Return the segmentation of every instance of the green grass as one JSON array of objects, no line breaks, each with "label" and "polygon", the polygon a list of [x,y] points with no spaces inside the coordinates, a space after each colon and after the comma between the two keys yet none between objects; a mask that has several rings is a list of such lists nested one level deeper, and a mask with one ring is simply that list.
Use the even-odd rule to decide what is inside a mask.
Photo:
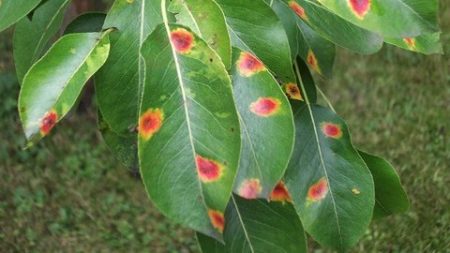
[{"label": "green grass", "polygon": [[[25,143],[16,111],[18,87],[10,66],[11,60],[9,38],[2,36],[0,46],[0,174],[0,252],[195,252],[199,252],[192,232],[168,221],[151,204],[140,181],[114,160],[96,130],[95,113],[72,113],[60,126],[56,127],[52,136],[31,149],[21,150]],[[355,145],[364,150],[381,155],[391,161],[397,169],[410,198],[412,207],[408,213],[394,216],[374,222],[353,252],[450,252],[450,167],[450,45],[450,37],[447,32],[443,39],[447,55],[425,57],[390,47],[373,56],[361,56],[340,50],[332,81],[318,83],[334,104],[338,113],[346,119],[350,127]],[[442,5],[443,27],[450,28],[450,7]],[[312,241],[312,252],[323,252]]]}]

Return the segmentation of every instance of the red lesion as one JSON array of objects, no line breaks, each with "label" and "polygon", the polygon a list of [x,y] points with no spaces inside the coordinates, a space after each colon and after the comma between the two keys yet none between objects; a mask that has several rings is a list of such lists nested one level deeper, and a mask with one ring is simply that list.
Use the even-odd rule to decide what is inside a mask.
[{"label": "red lesion", "polygon": [[225,222],[224,215],[222,212],[215,210],[210,209],[209,211],[208,209],[208,215],[213,226],[215,228],[221,233],[223,233]]},{"label": "red lesion", "polygon": [[325,123],[321,123],[321,129],[324,135],[331,138],[337,139],[342,137],[342,130],[340,125],[328,122],[323,122]]},{"label": "red lesion", "polygon": [[196,158],[197,171],[199,176],[200,180],[205,183],[213,182],[219,180],[223,173],[223,168],[225,167],[216,161],[197,155]]},{"label": "red lesion", "polygon": [[267,117],[271,116],[275,114],[279,111],[281,103],[278,99],[270,97],[262,97],[250,104],[250,111],[259,116],[263,117]]},{"label": "red lesion", "polygon": [[414,50],[416,47],[416,40],[413,38],[408,37],[403,39],[404,42],[410,50]]},{"label": "red lesion", "polygon": [[57,122],[58,120],[58,115],[56,111],[55,110],[51,110],[45,114],[41,121],[40,126],[40,132],[42,136],[49,134],[49,133],[53,128]]},{"label": "red lesion", "polygon": [[289,98],[296,100],[303,100],[300,90],[297,85],[298,84],[292,83],[288,83],[284,85],[285,91]]},{"label": "red lesion", "polygon": [[260,180],[255,178],[251,178],[253,179],[247,179],[242,182],[239,188],[238,193],[241,197],[248,199],[254,199],[258,198],[262,191],[262,187],[260,183]]},{"label": "red lesion", "polygon": [[151,108],[146,111],[146,112],[142,114],[139,120],[139,124],[138,129],[139,135],[145,140],[149,140],[153,135],[159,131],[163,123],[164,118],[164,114],[162,110],[158,108],[154,109],[155,108]]},{"label": "red lesion", "polygon": [[275,187],[272,192],[270,196],[270,200],[275,201],[285,202],[286,201],[291,202],[291,198],[286,186],[283,181],[280,181]]},{"label": "red lesion", "polygon": [[305,11],[303,7],[299,5],[296,1],[289,1],[289,6],[298,16],[304,20],[307,20],[308,18]]},{"label": "red lesion", "polygon": [[182,54],[186,54],[190,52],[194,45],[194,35],[190,32],[187,30],[183,28],[178,28],[172,31],[171,30],[170,37],[171,41],[174,47],[177,52]]},{"label": "red lesion", "polygon": [[319,201],[325,198],[328,192],[328,182],[325,178],[321,178],[321,179],[310,187],[308,191],[307,196],[308,201],[312,201],[314,202]]},{"label": "red lesion", "polygon": [[371,0],[347,0],[348,2],[348,4],[351,10],[355,15],[358,18],[362,20],[369,11],[371,6]]},{"label": "red lesion", "polygon": [[255,74],[266,70],[266,68],[262,62],[255,56],[250,53],[246,52],[241,52],[240,56],[237,62],[237,68],[240,74],[241,75],[245,77],[249,77]]},{"label": "red lesion", "polygon": [[312,50],[309,50],[307,56],[307,62],[311,69],[312,69],[318,73],[321,74],[321,70],[319,66],[317,58]]}]

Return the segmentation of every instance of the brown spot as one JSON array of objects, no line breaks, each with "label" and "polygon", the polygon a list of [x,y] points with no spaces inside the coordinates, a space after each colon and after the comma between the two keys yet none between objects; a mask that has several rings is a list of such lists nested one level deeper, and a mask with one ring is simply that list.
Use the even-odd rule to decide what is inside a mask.
[{"label": "brown spot", "polygon": [[205,158],[197,154],[196,158],[196,162],[198,174],[201,181],[205,183],[217,181],[222,176],[223,170],[223,166],[217,162],[216,161]]},{"label": "brown spot", "polygon": [[307,56],[307,62],[311,69],[315,71],[320,74],[321,74],[321,70],[319,66],[318,61],[315,55],[312,50],[309,50]]},{"label": "brown spot", "polygon": [[319,201],[325,198],[328,192],[328,183],[326,179],[325,178],[321,178],[319,181],[311,186],[308,191],[307,198],[309,201],[313,201],[314,202]]},{"label": "brown spot", "polygon": [[53,128],[57,122],[58,121],[58,117],[57,112],[53,109],[51,110],[45,114],[41,121],[40,126],[40,132],[42,136],[46,136]]},{"label": "brown spot", "polygon": [[237,68],[241,76],[248,77],[249,77],[255,74],[266,70],[266,68],[262,62],[249,52],[241,52],[240,56],[237,62]]},{"label": "brown spot", "polygon": [[303,7],[299,5],[296,1],[289,1],[289,7],[301,18],[306,21],[308,18],[305,11]]},{"label": "brown spot", "polygon": [[284,85],[285,92],[289,98],[296,100],[303,100],[300,90],[297,85],[298,84],[292,83],[288,83]]},{"label": "brown spot", "polygon": [[176,51],[181,54],[185,54],[189,53],[194,45],[194,35],[190,32],[183,28],[178,28],[172,31],[171,30],[170,38],[173,45]]},{"label": "brown spot", "polygon": [[338,139],[342,137],[342,131],[340,125],[332,123],[327,122],[323,122],[322,124],[321,122],[321,129],[324,135],[331,138]]},{"label": "brown spot", "polygon": [[155,108],[151,108],[146,111],[146,112],[142,114],[139,120],[139,124],[138,129],[139,135],[145,140],[149,140],[153,135],[159,131],[163,123],[164,118],[164,114],[162,110],[158,108],[154,109]]},{"label": "brown spot", "polygon": [[279,201],[284,202],[286,201],[291,202],[291,198],[286,186],[283,181],[280,181],[275,187],[272,192],[270,196],[270,200],[275,201]]},{"label": "brown spot", "polygon": [[253,178],[251,179],[247,179],[242,182],[240,187],[239,188],[238,194],[242,197],[248,199],[254,199],[258,198],[258,197],[262,191],[262,187],[260,183],[259,179]]},{"label": "brown spot", "polygon": [[277,113],[279,110],[281,103],[278,99],[269,97],[263,97],[250,104],[250,111],[259,116],[264,117],[268,117],[273,115]]},{"label": "brown spot", "polygon": [[209,211],[208,209],[208,215],[213,226],[215,228],[221,233],[223,233],[225,222],[224,216],[222,212],[210,209]]}]

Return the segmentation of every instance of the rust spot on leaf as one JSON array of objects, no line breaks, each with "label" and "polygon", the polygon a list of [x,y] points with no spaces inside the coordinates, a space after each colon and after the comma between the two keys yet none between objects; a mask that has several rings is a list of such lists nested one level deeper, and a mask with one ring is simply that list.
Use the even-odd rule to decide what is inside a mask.
[{"label": "rust spot on leaf", "polygon": [[201,181],[205,183],[213,182],[219,180],[222,175],[224,166],[213,160],[205,158],[197,154],[196,158],[196,162],[198,174]]},{"label": "rust spot on leaf", "polygon": [[308,201],[312,201],[314,202],[319,201],[325,198],[328,192],[328,183],[326,179],[325,178],[321,178],[321,179],[310,187],[308,191],[307,196]]},{"label": "rust spot on leaf", "polygon": [[298,16],[304,20],[307,20],[308,18],[305,11],[303,7],[299,5],[296,1],[289,1],[289,6]]},{"label": "rust spot on leaf", "polygon": [[249,77],[255,74],[266,70],[266,68],[262,62],[253,55],[251,53],[245,52],[241,52],[240,56],[237,62],[237,68],[241,76],[248,77]]},{"label": "rust spot on leaf", "polygon": [[415,50],[416,46],[416,40],[414,38],[406,37],[408,38],[404,38],[403,40],[406,45],[407,45],[408,49],[413,50]]},{"label": "rust spot on leaf", "polygon": [[307,56],[307,62],[308,64],[311,68],[312,69],[318,73],[321,74],[321,70],[319,66],[318,61],[315,55],[312,50],[309,50]]},{"label": "rust spot on leaf", "polygon": [[280,107],[281,103],[278,99],[269,97],[263,97],[250,104],[250,111],[259,116],[264,117],[268,117],[273,115],[278,112]]},{"label": "rust spot on leaf", "polygon": [[185,54],[189,53],[194,45],[194,35],[190,32],[183,28],[178,28],[170,32],[171,33],[170,38],[172,43],[175,48],[176,51],[181,54]]},{"label": "rust spot on leaf", "polygon": [[154,109],[155,108],[151,108],[141,115],[139,122],[138,131],[140,136],[145,140],[149,140],[155,133],[159,131],[162,125],[164,118],[164,114],[162,110],[158,108]]},{"label": "rust spot on leaf", "polygon": [[210,209],[209,211],[208,209],[208,215],[213,226],[215,228],[221,233],[223,233],[225,222],[224,216],[222,212]]},{"label": "rust spot on leaf", "polygon": [[270,196],[270,200],[275,201],[279,201],[284,202],[286,201],[291,202],[291,198],[289,193],[283,181],[280,181],[275,187],[272,192]]},{"label": "rust spot on leaf", "polygon": [[262,190],[262,187],[260,183],[259,179],[253,178],[251,179],[247,179],[242,182],[240,187],[239,188],[238,194],[242,197],[248,199],[257,199],[260,194]]},{"label": "rust spot on leaf", "polygon": [[328,122],[325,122],[321,123],[321,129],[324,135],[331,138],[338,139],[342,137],[342,131],[340,125]]},{"label": "rust spot on leaf", "polygon": [[284,85],[285,92],[288,96],[290,98],[296,100],[303,100],[302,96],[301,95],[300,89],[298,88],[297,84],[293,83],[288,83]]},{"label": "rust spot on leaf", "polygon": [[369,11],[371,6],[371,0],[348,0],[348,4],[351,10],[357,18],[361,19],[362,20]]},{"label": "rust spot on leaf", "polygon": [[41,121],[40,126],[40,132],[42,136],[46,136],[53,128],[57,122],[58,121],[58,117],[57,112],[53,109],[51,110],[45,114]]}]

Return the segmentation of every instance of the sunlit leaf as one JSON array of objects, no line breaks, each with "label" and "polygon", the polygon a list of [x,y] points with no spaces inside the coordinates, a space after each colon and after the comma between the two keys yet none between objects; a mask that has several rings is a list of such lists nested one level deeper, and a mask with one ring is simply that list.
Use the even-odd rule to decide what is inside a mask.
[{"label": "sunlit leaf", "polygon": [[17,22],[25,16],[35,8],[42,0],[0,0],[0,32]]}]

